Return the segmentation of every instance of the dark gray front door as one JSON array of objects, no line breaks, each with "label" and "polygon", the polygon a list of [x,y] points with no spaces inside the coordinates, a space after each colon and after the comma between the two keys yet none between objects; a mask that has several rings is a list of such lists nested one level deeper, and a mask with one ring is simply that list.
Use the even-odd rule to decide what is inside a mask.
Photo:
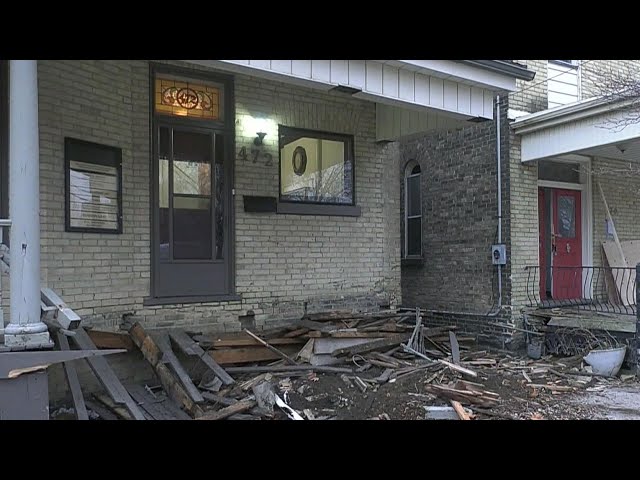
[{"label": "dark gray front door", "polygon": [[176,126],[169,123],[157,123],[155,135],[154,176],[156,181],[155,210],[155,258],[154,281],[156,297],[176,297],[221,295],[229,292],[229,281],[228,240],[229,236],[227,195],[228,173],[227,154],[230,150],[229,135],[213,129]]}]

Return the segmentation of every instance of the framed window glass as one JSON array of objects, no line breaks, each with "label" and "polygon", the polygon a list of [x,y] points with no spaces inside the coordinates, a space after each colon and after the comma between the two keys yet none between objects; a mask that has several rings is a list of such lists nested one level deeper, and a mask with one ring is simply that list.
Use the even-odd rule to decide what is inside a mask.
[{"label": "framed window glass", "polygon": [[353,137],[349,135],[334,134],[281,126],[279,130],[280,142],[280,202],[289,202],[315,204],[354,205]]},{"label": "framed window glass", "polygon": [[66,193],[65,230],[71,232],[122,233],[122,154],[119,148],[93,143],[71,138],[65,138],[65,175]]}]

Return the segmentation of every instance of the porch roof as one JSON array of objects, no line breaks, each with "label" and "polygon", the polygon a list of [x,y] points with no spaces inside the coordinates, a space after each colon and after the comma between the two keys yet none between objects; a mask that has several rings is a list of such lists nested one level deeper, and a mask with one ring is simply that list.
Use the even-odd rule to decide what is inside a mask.
[{"label": "porch roof", "polygon": [[629,115],[631,108],[637,108],[636,100],[632,99],[613,101],[604,97],[595,97],[531,114],[520,116],[511,124],[513,131],[521,137],[521,162],[528,162],[570,153],[616,159],[637,161],[640,157],[640,123],[630,120]]},{"label": "porch roof", "polygon": [[377,110],[377,140],[394,140],[410,134],[462,125],[467,121],[493,120],[493,95],[516,90],[516,80],[531,80],[535,74],[524,66],[513,62],[496,60],[262,60],[185,60],[192,63],[326,91],[341,91],[354,97],[375,102]]}]

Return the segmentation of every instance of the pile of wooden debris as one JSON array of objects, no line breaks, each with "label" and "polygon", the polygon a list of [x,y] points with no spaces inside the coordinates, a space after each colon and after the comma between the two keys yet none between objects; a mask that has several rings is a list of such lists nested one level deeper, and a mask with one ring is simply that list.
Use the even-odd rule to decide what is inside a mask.
[{"label": "pile of wooden debris", "polygon": [[[308,315],[288,326],[229,334],[189,334],[181,330],[148,333],[137,323],[130,327],[128,335],[89,330],[81,335],[87,348],[115,348],[139,349],[156,374],[159,385],[121,385],[102,356],[89,361],[93,370],[105,388],[106,394],[97,395],[89,406],[103,418],[233,420],[289,418],[297,420],[342,418],[337,410],[344,408],[360,412],[358,418],[386,419],[395,418],[391,411],[366,416],[379,390],[389,392],[411,381],[414,389],[421,384],[423,391],[404,392],[402,403],[418,402],[425,418],[457,418],[466,420],[483,417],[518,418],[501,412],[506,400],[504,386],[519,386],[527,403],[539,395],[558,395],[589,386],[595,378],[577,367],[582,358],[532,360],[473,348],[474,337],[455,336],[455,326],[427,328],[421,325],[419,314],[386,311],[373,314],[355,314],[348,312],[333,312]],[[319,381],[319,376],[338,379],[331,388],[336,391],[303,396]],[[76,411],[82,411],[82,394],[75,393]],[[333,396],[332,403],[328,406],[321,401]]]}]

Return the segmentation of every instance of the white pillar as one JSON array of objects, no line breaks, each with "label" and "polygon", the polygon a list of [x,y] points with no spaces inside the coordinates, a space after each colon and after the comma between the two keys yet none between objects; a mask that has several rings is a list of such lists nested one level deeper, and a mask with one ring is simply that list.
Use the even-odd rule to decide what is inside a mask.
[{"label": "white pillar", "polygon": [[39,144],[37,66],[37,60],[11,60],[10,64],[9,85],[9,200],[12,223],[10,231],[10,322],[5,329],[5,345],[16,347],[35,348],[52,345],[47,327],[40,319],[40,237],[39,214]]}]

